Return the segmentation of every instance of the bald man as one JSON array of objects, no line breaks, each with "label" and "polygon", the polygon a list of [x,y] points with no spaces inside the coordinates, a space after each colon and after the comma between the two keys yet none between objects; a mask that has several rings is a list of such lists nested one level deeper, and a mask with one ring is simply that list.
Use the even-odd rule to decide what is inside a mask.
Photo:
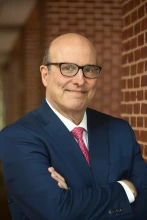
[{"label": "bald man", "polygon": [[0,155],[3,165],[4,176],[6,184],[8,200],[11,213],[14,220],[101,220],[113,219],[122,220],[128,219],[137,220],[145,220],[147,216],[146,208],[147,200],[147,167],[140,153],[140,148],[135,139],[134,133],[129,125],[126,121],[98,112],[87,107],[94,96],[98,79],[101,69],[97,62],[97,54],[95,49],[89,40],[82,36],[77,34],[66,34],[57,38],[51,43],[44,56],[43,63],[40,67],[43,85],[46,87],[46,97],[38,108],[12,124],[3,129],[0,134]]}]

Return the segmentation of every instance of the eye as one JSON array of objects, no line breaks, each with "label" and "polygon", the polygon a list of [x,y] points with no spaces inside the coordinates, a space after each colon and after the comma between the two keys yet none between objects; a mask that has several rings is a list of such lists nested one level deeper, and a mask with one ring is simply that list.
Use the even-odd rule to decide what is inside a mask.
[{"label": "eye", "polygon": [[84,69],[84,71],[89,73],[94,72],[94,67],[92,66],[85,66]]},{"label": "eye", "polygon": [[62,64],[62,70],[65,71],[72,71],[76,69],[76,66],[73,64]]}]

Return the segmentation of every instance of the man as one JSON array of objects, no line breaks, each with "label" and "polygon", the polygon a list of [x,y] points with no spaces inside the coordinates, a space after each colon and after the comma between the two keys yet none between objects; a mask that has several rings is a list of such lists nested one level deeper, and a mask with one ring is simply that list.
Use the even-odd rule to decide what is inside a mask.
[{"label": "man", "polygon": [[[0,136],[0,156],[2,160],[9,205],[13,220],[18,220],[22,219],[39,220],[81,220],[126,219],[145,220],[147,215],[146,209],[147,199],[147,167],[140,153],[140,148],[135,139],[134,133],[127,122],[104,114],[91,109],[87,108],[95,93],[99,74],[101,69],[98,65],[96,52],[92,44],[84,37],[77,34],[65,34],[54,40],[46,52],[43,63],[40,68],[43,83],[46,88],[46,98],[37,109],[31,112],[11,125],[2,130]],[[75,136],[80,134],[80,138]]]}]

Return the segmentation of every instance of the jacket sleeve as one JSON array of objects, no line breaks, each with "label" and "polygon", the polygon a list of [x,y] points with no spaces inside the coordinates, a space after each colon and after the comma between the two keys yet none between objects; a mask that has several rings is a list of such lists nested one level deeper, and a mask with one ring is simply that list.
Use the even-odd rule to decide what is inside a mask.
[{"label": "jacket sleeve", "polygon": [[147,165],[144,160],[141,154],[139,145],[136,141],[135,136],[133,131],[130,126],[131,137],[132,135],[133,148],[132,167],[131,175],[130,177],[130,181],[133,183],[137,190],[138,194],[136,198],[135,197],[135,202],[130,205],[132,205],[133,215],[134,216],[133,220],[141,220],[139,219],[146,220],[147,218]]},{"label": "jacket sleeve", "polygon": [[[66,190],[59,188],[57,184],[50,176],[48,172],[48,168],[50,164],[49,156],[46,148],[39,138],[37,138],[27,131],[12,127],[14,128],[7,129],[1,132],[0,137],[0,141],[1,145],[0,150],[0,156],[2,160],[5,180],[6,182],[6,186],[9,197],[27,218],[33,220],[73,220],[88,220],[99,219],[103,220],[108,219],[129,219],[132,215],[132,209],[122,186],[118,182],[94,187]],[[114,214],[115,211],[115,218]]]}]

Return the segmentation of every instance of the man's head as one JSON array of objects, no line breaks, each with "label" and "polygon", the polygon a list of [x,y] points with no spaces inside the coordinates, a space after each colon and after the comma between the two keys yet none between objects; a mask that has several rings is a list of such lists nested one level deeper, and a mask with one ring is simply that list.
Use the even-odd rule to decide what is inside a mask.
[{"label": "man's head", "polygon": [[[42,77],[42,81],[46,89],[46,96],[51,105],[58,111],[65,116],[69,114],[79,113],[83,114],[87,106],[92,99],[94,95],[96,90],[97,78],[94,78],[94,74],[99,72],[98,71],[97,67],[90,66],[83,69],[78,70],[78,66],[62,64],[56,65],[58,64],[46,65],[52,63],[71,63],[76,64],[79,66],[97,65],[97,57],[95,49],[89,40],[84,37],[80,35],[71,33],[63,35],[55,39],[50,45],[44,57],[43,64],[40,68]],[[86,78],[85,76],[89,77],[91,78]]]}]

